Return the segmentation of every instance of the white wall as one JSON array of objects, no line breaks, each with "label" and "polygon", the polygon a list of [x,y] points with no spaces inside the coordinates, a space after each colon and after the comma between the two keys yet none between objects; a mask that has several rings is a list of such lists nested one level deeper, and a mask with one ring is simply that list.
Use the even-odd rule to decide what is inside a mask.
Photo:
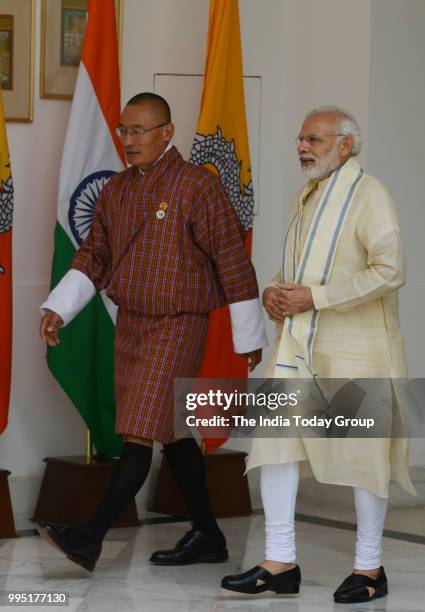
[{"label": "white wall", "polygon": [[[425,104],[425,82],[424,73],[425,51],[424,29],[425,19],[425,3],[421,0],[410,0],[407,4],[394,0],[373,0],[371,7],[370,79],[369,96],[369,170],[383,180],[399,205],[400,218],[408,264],[408,282],[400,293],[401,323],[406,345],[410,377],[425,377],[425,325],[422,318],[425,308],[425,248],[423,236],[425,225],[425,174],[422,168],[422,161],[425,138],[424,108]],[[412,439],[412,463],[425,464],[424,439]]]},{"label": "white wall", "polygon": [[[254,227],[254,259],[261,287],[266,284],[279,265],[283,240],[283,229],[290,197],[302,181],[293,140],[305,112],[318,104],[333,103],[349,108],[359,119],[366,142],[361,161],[388,184],[402,205],[402,223],[408,244],[412,282],[423,287],[423,242],[420,238],[424,173],[416,171],[421,163],[424,124],[420,115],[425,102],[423,63],[414,60],[425,57],[425,17],[423,0],[256,0],[240,0],[241,25],[245,75],[262,77],[260,150],[257,195],[261,208]],[[70,103],[38,99],[40,11],[41,0],[36,0],[36,81],[34,123],[27,125],[7,124],[16,191],[14,233],[15,282],[13,383],[9,426],[0,439],[0,465],[12,471],[11,485],[16,518],[32,516],[45,456],[81,454],[84,444],[84,429],[80,419],[48,371],[44,359],[45,350],[37,336],[38,306],[48,289],[55,218],[59,163]],[[139,91],[152,90],[155,73],[198,74],[203,72],[209,0],[125,0],[122,88],[122,102]],[[411,302],[403,304],[403,323],[413,361],[423,363],[424,339],[414,342],[422,310],[418,304],[411,317]],[[419,451],[414,461],[425,463],[425,457]],[[255,500],[258,491],[253,473]],[[400,110],[406,108],[401,123]],[[274,334],[269,324],[269,338]]]},{"label": "white wall", "polygon": [[423,229],[425,225],[425,174],[421,168],[425,138],[424,106],[425,98],[425,79],[423,74],[425,57],[424,26],[425,22],[425,3],[421,0],[410,0],[406,3],[410,10],[405,10],[405,4],[395,0],[376,0],[372,3],[371,20],[373,31],[380,34],[371,39],[370,66],[369,112],[370,131],[368,143],[369,149],[369,169],[385,182],[398,203],[408,262],[408,285],[400,292],[402,323],[407,346],[410,376],[425,377],[425,326],[422,321],[425,304],[425,281]]}]

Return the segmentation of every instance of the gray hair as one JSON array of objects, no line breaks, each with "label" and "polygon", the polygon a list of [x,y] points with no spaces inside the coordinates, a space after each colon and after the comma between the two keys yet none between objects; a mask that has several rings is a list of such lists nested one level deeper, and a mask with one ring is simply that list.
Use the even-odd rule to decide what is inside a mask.
[{"label": "gray hair", "polygon": [[305,118],[306,119],[323,114],[328,114],[335,115],[339,120],[339,131],[341,135],[350,136],[353,138],[352,156],[355,156],[359,154],[361,149],[362,143],[361,133],[359,125],[353,115],[345,110],[336,106],[329,105],[325,106],[322,106],[315,108],[308,112]]}]

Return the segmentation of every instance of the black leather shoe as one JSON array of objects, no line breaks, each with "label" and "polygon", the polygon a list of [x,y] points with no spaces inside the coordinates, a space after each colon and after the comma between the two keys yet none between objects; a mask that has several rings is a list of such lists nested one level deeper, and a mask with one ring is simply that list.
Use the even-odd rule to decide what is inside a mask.
[{"label": "black leather shoe", "polygon": [[[286,571],[274,575],[261,566],[257,566],[241,574],[225,576],[221,582],[222,588],[242,593],[251,594],[258,594],[268,590],[273,591],[278,594],[294,594],[299,593],[301,578],[301,571],[297,564],[296,567]],[[257,586],[257,580],[261,580],[265,583]]]},{"label": "black leather shoe", "polygon": [[228,553],[224,536],[220,531],[217,535],[208,535],[194,529],[191,529],[178,541],[174,549],[156,551],[150,556],[150,561],[158,565],[182,565],[202,562],[213,563],[226,561],[228,558]]},{"label": "black leather shoe", "polygon": [[[361,574],[352,574],[345,579],[334,593],[334,600],[338,603],[358,603],[370,601],[388,594],[388,584],[386,575],[383,566],[380,567],[381,572],[376,580]],[[371,587],[375,589],[374,594],[370,596],[367,587]]]},{"label": "black leather shoe", "polygon": [[88,571],[92,572],[100,555],[102,546],[95,541],[88,528],[84,525],[73,527],[61,528],[48,524],[36,526],[38,532],[44,540],[66,555],[68,559],[81,566]]}]

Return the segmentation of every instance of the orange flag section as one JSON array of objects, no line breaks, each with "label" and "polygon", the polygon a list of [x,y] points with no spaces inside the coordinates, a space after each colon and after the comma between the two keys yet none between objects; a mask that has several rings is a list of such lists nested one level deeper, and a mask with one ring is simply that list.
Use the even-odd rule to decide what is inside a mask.
[{"label": "orange flag section", "polygon": [[209,18],[208,45],[201,105],[201,110],[197,128],[199,134],[213,134],[219,126],[224,139],[229,142],[234,141],[236,156],[241,164],[240,174],[241,188],[251,182],[251,169],[246,119],[240,27],[238,0],[211,0]]},{"label": "orange flag section", "polygon": [[[251,234],[254,204],[245,107],[239,13],[238,0],[211,0],[210,5],[206,63],[200,113],[196,134],[191,154],[191,161],[207,167],[220,176],[232,203],[248,234],[246,248],[251,253]],[[241,357],[235,354],[233,348],[229,308],[225,307],[210,313],[208,335],[205,356],[198,375],[203,378],[247,378],[247,362]],[[204,443],[207,451],[211,452],[224,443],[226,439],[208,438],[204,433]],[[208,409],[202,413],[207,416]]]},{"label": "orange flag section", "polygon": [[[120,78],[118,58],[118,49],[115,10],[114,0],[88,0],[88,20],[85,33],[82,60],[94,88],[98,101],[108,125],[117,150],[126,168],[126,162],[121,143],[115,132],[117,126],[115,118],[121,115],[120,101],[116,94],[115,89],[110,87],[110,81],[114,79],[119,88]],[[105,45],[103,41],[108,41]]]},{"label": "orange flag section", "polygon": [[12,343],[12,225],[13,203],[13,188],[6,131],[1,92],[0,93],[0,434],[7,426],[10,391]]}]

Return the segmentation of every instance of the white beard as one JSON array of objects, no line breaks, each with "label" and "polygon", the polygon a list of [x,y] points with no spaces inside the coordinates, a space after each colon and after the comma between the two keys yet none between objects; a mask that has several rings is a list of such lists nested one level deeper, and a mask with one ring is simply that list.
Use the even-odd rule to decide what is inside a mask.
[{"label": "white beard", "polygon": [[310,167],[302,167],[302,171],[307,178],[311,180],[322,180],[328,177],[336,169],[341,165],[338,154],[337,147],[337,143],[325,157],[319,160],[312,155],[311,156],[314,160],[314,165]]}]

